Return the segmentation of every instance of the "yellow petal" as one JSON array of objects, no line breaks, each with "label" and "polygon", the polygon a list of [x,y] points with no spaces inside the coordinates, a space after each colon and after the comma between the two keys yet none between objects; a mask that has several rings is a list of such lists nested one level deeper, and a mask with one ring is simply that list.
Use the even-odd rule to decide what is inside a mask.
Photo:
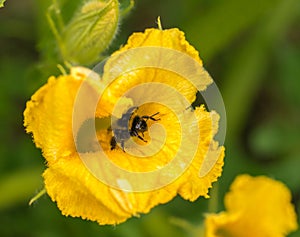
[{"label": "yellow petal", "polygon": [[72,132],[72,128],[70,125],[70,121],[72,114],[73,102],[77,90],[80,85],[80,81],[74,80],[69,76],[65,76],[58,79],[58,80],[53,77],[50,77],[47,84],[42,87],[32,96],[30,101],[26,105],[26,109],[24,112],[24,126],[26,127],[26,131],[33,134],[33,138],[37,147],[42,148],[43,154],[48,161],[49,162],[57,159],[61,156],[69,156],[75,149]]},{"label": "yellow petal", "polygon": [[180,51],[187,54],[196,60],[202,65],[202,60],[200,59],[198,51],[186,41],[185,36],[183,32],[176,28],[162,30],[152,28],[154,29],[146,29],[144,33],[133,33],[128,40],[128,43],[120,50],[126,50],[131,48],[135,48],[143,46],[159,46],[168,48]]},{"label": "yellow petal", "polygon": [[61,159],[44,172],[45,186],[48,194],[49,194],[53,201],[56,201],[59,208],[64,215],[76,217],[80,217],[91,220],[96,221],[100,224],[116,224],[124,221],[131,216],[136,216],[140,213],[148,213],[152,207],[161,203],[169,202],[176,194],[176,189],[163,189],[151,192],[137,193],[126,192],[109,187],[94,177],[84,165],[78,156],[67,159]]},{"label": "yellow petal", "polygon": [[[209,197],[208,192],[209,188],[211,188],[213,182],[217,181],[218,177],[220,177],[222,172],[222,168],[224,164],[225,148],[221,146],[214,140],[214,135],[217,133],[219,116],[214,112],[207,112],[203,106],[196,108],[195,113],[198,120],[198,125],[200,129],[200,137],[197,151],[191,164],[185,172],[176,182],[184,182],[180,189],[179,193],[182,197],[191,201],[195,200],[200,196]],[[207,165],[207,170],[206,175],[202,176],[200,174],[201,167]],[[206,164],[207,162],[211,162],[210,165]],[[196,139],[192,137],[191,139]]]},{"label": "yellow petal", "polygon": [[[128,40],[127,44],[109,58],[104,67],[103,83],[109,84],[109,88],[105,92],[103,97],[107,97],[113,95],[118,98],[122,96],[130,89],[140,84],[147,83],[159,83],[173,87],[179,93],[187,99],[191,104],[195,99],[197,90],[203,90],[213,82],[211,78],[202,66],[202,62],[197,51],[186,40],[182,31],[174,28],[166,30],[152,29],[148,29],[143,33],[134,33]],[[144,90],[140,89],[140,96],[143,96]],[[163,93],[163,87],[160,91]]]},{"label": "yellow petal", "polygon": [[[99,224],[114,224],[122,222],[131,216],[131,214],[123,210],[119,205],[112,197],[110,190],[107,186],[97,180],[86,168],[78,157],[71,157],[73,158],[63,160],[61,159],[56,163],[44,172],[45,187],[52,200],[57,202],[57,206],[61,211],[63,215],[75,217],[81,217],[81,218],[99,222]],[[100,197],[98,200],[97,196]]]},{"label": "yellow petal", "polygon": [[[36,92],[27,103],[24,113],[24,125],[28,133],[32,133],[36,146],[42,149],[44,157],[45,157],[49,163],[63,157],[71,155],[76,152],[75,141],[76,139],[73,134],[72,129],[72,118],[75,100],[80,87],[83,81],[87,76],[94,77],[95,80],[101,80],[91,71],[87,69],[78,67],[79,68],[73,68],[70,75],[61,76],[56,79],[55,77],[50,77],[47,83]],[[83,103],[85,108],[88,110],[87,104],[94,100],[98,95],[95,89],[92,85],[85,83],[81,90],[84,96],[80,103]],[[88,119],[84,116],[89,112],[81,113],[82,117],[77,119],[82,122]]]},{"label": "yellow petal", "polygon": [[205,222],[206,228],[206,237],[250,237],[254,236],[261,237],[267,236],[278,237],[283,237],[298,228],[295,211],[293,206],[291,203],[291,194],[287,187],[283,183],[276,181],[264,176],[252,177],[248,175],[239,175],[231,186],[230,191],[225,197],[225,203],[226,211],[219,214],[212,214],[208,215]]}]

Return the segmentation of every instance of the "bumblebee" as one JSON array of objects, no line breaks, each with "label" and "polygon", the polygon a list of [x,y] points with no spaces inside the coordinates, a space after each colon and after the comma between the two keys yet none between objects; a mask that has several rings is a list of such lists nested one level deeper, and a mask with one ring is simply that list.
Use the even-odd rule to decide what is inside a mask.
[{"label": "bumblebee", "polygon": [[160,113],[158,112],[150,116],[144,115],[146,116],[140,116],[136,115],[136,110],[137,112],[138,107],[133,107],[129,109],[128,109],[126,113],[122,115],[122,117],[116,121],[116,128],[113,129],[113,135],[110,141],[111,150],[115,150],[118,141],[120,143],[123,150],[124,152],[124,143],[131,137],[137,137],[141,140],[145,142],[148,142],[143,138],[144,136],[144,132],[148,131],[148,127],[147,122],[149,119],[153,121],[159,121],[160,119],[161,118],[156,118],[154,117]]}]

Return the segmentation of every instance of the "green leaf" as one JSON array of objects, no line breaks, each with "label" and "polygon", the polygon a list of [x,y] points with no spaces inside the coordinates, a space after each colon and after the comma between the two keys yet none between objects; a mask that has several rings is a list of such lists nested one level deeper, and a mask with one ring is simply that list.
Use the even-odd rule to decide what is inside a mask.
[{"label": "green leaf", "polygon": [[230,128],[230,133],[228,139],[233,137],[240,132],[251,110],[249,110],[253,104],[254,99],[263,80],[267,78],[264,74],[270,60],[273,47],[277,44],[297,15],[298,0],[286,0],[278,3],[262,20],[260,26],[254,33],[249,40],[237,53],[231,55],[232,60],[229,63],[227,72],[223,79],[226,84],[224,84],[222,92],[228,118],[228,128]]},{"label": "green leaf", "polygon": [[300,152],[295,152],[295,153],[288,156],[285,156],[284,159],[276,163],[274,163],[269,166],[265,168],[265,172],[271,174],[275,177],[283,182],[292,190],[299,190],[300,188],[299,175],[300,159],[299,158]]},{"label": "green leaf", "polygon": [[299,130],[300,128],[300,124],[291,120],[288,116],[287,119],[272,119],[259,125],[259,126],[254,129],[250,135],[250,145],[252,150],[262,158],[272,158],[283,159],[285,158],[285,154],[289,154],[293,152],[298,149],[298,145],[300,138]]},{"label": "green leaf", "polygon": [[299,61],[300,63],[300,52],[296,45],[294,46],[285,41],[285,43],[278,53],[280,53],[279,62],[280,64],[278,76],[280,89],[283,94],[283,98],[285,98],[285,102],[290,104],[296,107],[300,107],[300,98],[299,94],[300,88],[300,80],[295,78],[299,78],[300,72]]},{"label": "green leaf", "polygon": [[[268,11],[274,8],[281,1],[277,0],[254,0],[250,1],[229,0],[225,1],[219,1],[212,8],[196,17],[192,13],[190,18],[186,20],[186,24],[184,28],[188,36],[189,32],[193,32],[191,39],[191,43],[198,49],[206,62],[209,60],[222,50],[245,30],[247,29],[261,18]],[[201,8],[198,7],[194,9],[200,12]]]}]

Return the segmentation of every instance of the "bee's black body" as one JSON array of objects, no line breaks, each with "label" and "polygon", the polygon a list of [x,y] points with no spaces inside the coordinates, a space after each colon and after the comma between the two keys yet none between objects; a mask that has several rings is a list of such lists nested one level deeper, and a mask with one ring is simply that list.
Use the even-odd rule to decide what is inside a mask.
[{"label": "bee's black body", "polygon": [[[154,116],[160,113],[158,112],[150,116],[140,116],[136,115],[134,116],[135,113],[138,108],[136,107],[132,107],[124,114],[123,114],[121,118],[117,120],[117,125],[115,129],[113,129],[113,135],[110,142],[111,150],[115,149],[117,145],[117,141],[118,143],[119,141],[124,152],[124,144],[130,137],[134,137],[134,136],[138,137],[142,141],[146,142],[143,137],[145,132],[148,130],[147,120],[150,119],[154,121],[157,121],[161,119],[155,119]],[[131,127],[130,125],[131,119],[132,119]]]}]

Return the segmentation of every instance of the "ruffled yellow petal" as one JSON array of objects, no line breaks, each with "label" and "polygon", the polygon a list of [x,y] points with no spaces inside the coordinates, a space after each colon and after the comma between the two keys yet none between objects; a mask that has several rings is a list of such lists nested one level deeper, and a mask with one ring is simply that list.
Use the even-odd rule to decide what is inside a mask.
[{"label": "ruffled yellow petal", "polygon": [[[24,113],[24,125],[28,133],[32,133],[34,141],[37,147],[41,148],[44,156],[48,162],[52,162],[62,157],[67,157],[74,154],[76,152],[75,141],[76,139],[73,134],[72,129],[72,118],[75,100],[80,87],[83,95],[80,102],[86,105],[97,98],[98,94],[92,83],[85,83],[83,87],[81,87],[83,81],[87,81],[87,77],[91,77],[91,80],[99,81],[100,79],[95,73],[85,68],[75,67],[77,68],[73,68],[70,75],[60,76],[57,79],[53,76],[49,78],[48,82],[35,93],[27,103]],[[82,122],[88,119],[84,116],[89,112],[81,113],[82,117],[76,118]],[[90,109],[86,106],[85,106],[86,110]],[[101,108],[105,111],[105,107]]]},{"label": "ruffled yellow petal", "polygon": [[[166,30],[152,29],[148,29],[142,33],[135,33],[130,36],[126,45],[112,55],[112,56],[106,63],[104,68],[103,83],[109,84],[109,87],[102,96],[105,97],[113,95],[118,98],[122,96],[130,88],[143,83],[160,83],[171,86],[191,103],[195,100],[197,90],[204,90],[208,85],[212,83],[212,80],[202,66],[202,62],[196,49],[187,42],[183,32],[175,28]],[[197,64],[199,76],[192,83],[188,78],[184,78],[180,73],[188,68],[192,61]],[[187,64],[176,65],[178,58],[185,56],[190,58],[191,61],[182,60]],[[144,61],[152,66],[148,67],[139,68]],[[153,51],[156,53],[154,58],[149,59],[149,56]],[[132,51],[134,49],[139,49],[139,51]],[[143,96],[143,90],[141,90],[141,96]],[[101,116],[101,110],[97,113]],[[114,79],[112,75],[117,75]],[[164,51],[169,48],[169,51]],[[165,68],[167,63],[168,68]],[[155,51],[154,49],[150,47],[155,47]]]},{"label": "ruffled yellow petal", "polygon": [[99,222],[99,224],[114,224],[122,222],[131,216],[131,214],[123,210],[115,200],[112,195],[113,190],[111,190],[105,185],[95,178],[86,168],[78,156],[76,156],[71,159],[61,159],[54,165],[47,169],[44,173],[45,187],[52,200],[56,202],[63,215],[75,217],[81,217],[81,218]]},{"label": "ruffled yellow petal", "polygon": [[149,212],[151,208],[161,203],[165,203],[171,200],[176,194],[176,190],[166,188],[151,192],[146,192],[134,193],[118,190],[104,184],[94,177],[84,165],[79,157],[72,157],[72,159],[61,159],[56,163],[45,171],[44,176],[46,189],[53,201],[56,201],[59,208],[64,215],[83,218],[95,221],[102,225],[107,224],[117,224],[124,221],[132,216],[138,216],[139,213],[145,213]]},{"label": "ruffled yellow petal", "polygon": [[187,54],[196,60],[202,66],[202,60],[200,59],[198,51],[186,41],[185,36],[183,32],[176,28],[162,30],[153,28],[151,29],[146,29],[144,33],[134,33],[130,36],[126,45],[120,49],[120,51],[127,50],[131,48],[135,48],[143,46],[159,46],[176,50]]},{"label": "ruffled yellow petal", "polygon": [[[217,181],[218,177],[220,177],[222,172],[222,168],[224,164],[225,149],[223,146],[219,146],[218,142],[214,141],[214,136],[217,132],[218,128],[219,115],[214,112],[210,112],[205,111],[203,106],[196,108],[195,113],[198,120],[198,124],[200,129],[200,138],[197,151],[191,164],[183,175],[179,178],[183,183],[178,193],[185,199],[192,201],[196,200],[200,196],[209,197],[208,192],[211,187],[213,182]],[[201,167],[206,165],[206,163],[211,161],[214,163],[208,167],[206,176],[201,176],[200,173]]]},{"label": "ruffled yellow petal", "polygon": [[225,197],[225,203],[226,211],[219,214],[209,214],[206,218],[205,224],[207,237],[253,237],[251,236],[263,237],[267,236],[274,237],[283,237],[298,228],[295,211],[293,206],[291,203],[291,194],[287,187],[283,183],[276,181],[264,176],[254,177],[247,175],[239,175],[231,186],[230,191]]},{"label": "ruffled yellow petal", "polygon": [[50,77],[47,84],[42,87],[32,96],[30,101],[26,105],[26,109],[24,112],[24,126],[26,127],[26,131],[33,134],[33,138],[37,147],[42,148],[44,157],[50,162],[60,158],[60,156],[68,156],[73,153],[75,149],[72,132],[72,128],[70,125],[70,120],[72,117],[72,111],[74,99],[76,92],[80,85],[80,80],[75,80],[69,76],[62,76],[58,80],[54,77]]}]

